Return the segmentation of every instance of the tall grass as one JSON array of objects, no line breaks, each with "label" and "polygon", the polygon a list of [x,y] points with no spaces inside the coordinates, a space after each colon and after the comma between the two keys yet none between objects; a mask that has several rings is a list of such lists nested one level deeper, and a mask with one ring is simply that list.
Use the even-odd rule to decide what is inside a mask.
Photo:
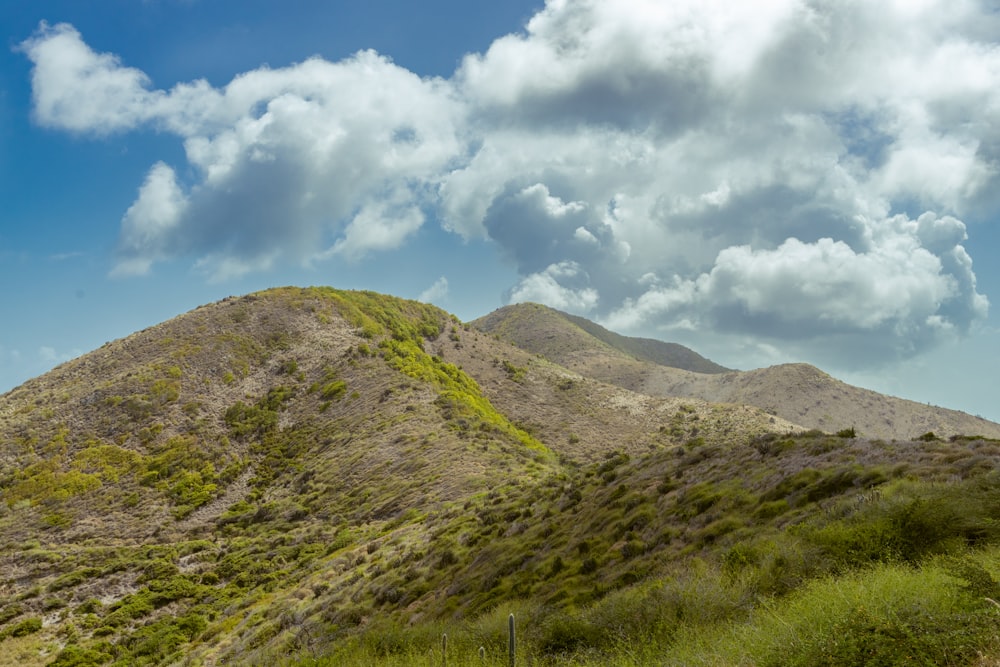
[{"label": "tall grass", "polygon": [[[694,667],[729,665],[808,667],[867,665],[925,665],[929,666],[970,665],[981,656],[1000,649],[1000,612],[942,561],[917,568],[901,564],[883,564],[842,576],[814,581],[785,598],[760,605],[746,622],[722,624],[712,629],[686,627],[679,632],[677,640],[669,649],[669,663]],[[1000,558],[1000,552],[993,550],[988,557],[994,566]]]},{"label": "tall grass", "polygon": [[[560,611],[518,602],[518,665],[590,667],[650,667],[669,664],[684,667],[856,667],[917,665],[940,667],[980,664],[989,656],[1000,655],[1000,610],[982,595],[998,586],[993,573],[1000,570],[1000,547],[973,556],[936,558],[918,567],[903,563],[878,564],[842,575],[819,578],[784,596],[760,598],[748,606],[744,585],[711,568],[620,591],[579,612]],[[442,665],[440,634],[448,632],[448,666],[507,666],[505,606],[469,622],[434,622],[405,627],[377,624],[361,637],[348,638],[322,659],[293,663],[299,667],[351,665],[432,667]],[[478,646],[486,646],[486,661],[479,660]]]}]

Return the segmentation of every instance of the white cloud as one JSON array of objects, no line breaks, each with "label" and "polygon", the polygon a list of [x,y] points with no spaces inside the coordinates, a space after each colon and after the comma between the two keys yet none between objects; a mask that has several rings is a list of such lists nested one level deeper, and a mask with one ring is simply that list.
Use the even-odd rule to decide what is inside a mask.
[{"label": "white cloud", "polygon": [[[623,305],[607,316],[606,323],[616,329],[636,329],[649,322],[684,322],[684,328],[737,335],[751,332],[765,340],[805,341],[821,339],[855,351],[852,359],[841,362],[870,363],[873,356],[904,357],[924,346],[952,338],[957,331],[987,316],[988,299],[976,293],[970,261],[956,241],[964,238],[964,227],[953,218],[938,219],[927,213],[916,222],[899,215],[880,224],[886,240],[873,244],[868,252],[856,252],[848,244],[825,237],[809,244],[791,237],[775,249],[755,250],[749,246],[732,246],[720,251],[711,270],[691,279],[675,276],[671,283],[651,285],[640,297],[626,300]],[[935,235],[942,243],[939,256],[920,244],[921,230],[925,236]]]},{"label": "white cloud", "polygon": [[460,151],[457,117],[462,111],[447,81],[421,78],[368,50],[335,64],[314,58],[280,70],[260,69],[238,76],[219,90],[202,81],[174,86],[170,91],[151,89],[149,78],[110,55],[94,53],[73,27],[62,24],[43,28],[21,46],[34,63],[35,113],[39,123],[78,132],[109,133],[147,124],[178,135],[183,141],[193,183],[180,183],[174,168],[160,162],[152,167],[135,203],[123,217],[118,274],[146,273],[157,261],[193,255],[203,269],[218,277],[269,266],[279,261],[304,263],[318,256],[362,257],[366,252],[398,247],[425,219],[421,211],[429,186]]},{"label": "white cloud", "polygon": [[81,355],[82,351],[74,349],[69,352],[58,352],[55,348],[48,346],[40,346],[37,351],[37,358],[44,364],[50,366],[71,360]]},{"label": "white cloud", "polygon": [[445,299],[448,295],[449,289],[449,284],[447,278],[442,276],[418,296],[417,300],[426,303],[438,303]]},{"label": "white cloud", "polygon": [[540,302],[560,310],[580,314],[587,314],[598,305],[599,293],[594,289],[586,286],[587,276],[575,262],[563,262],[548,267],[543,271],[525,277],[511,291],[508,299],[509,303]]},{"label": "white cloud", "polygon": [[43,22],[35,36],[22,43],[21,47],[33,62],[33,93],[35,117],[43,125],[78,131],[95,131],[102,133],[131,128],[155,115],[156,95],[148,90],[149,78],[137,69],[121,66],[119,59],[111,54],[97,54],[84,44],[78,31],[68,24],[49,25]]},{"label": "white cloud", "polygon": [[158,162],[150,171],[136,201],[127,211],[122,221],[121,246],[123,258],[116,268],[116,274],[127,275],[148,273],[153,262],[171,254],[174,245],[184,239],[176,237],[176,229],[180,225],[188,205],[187,199],[177,182],[174,170],[164,163]]},{"label": "white cloud", "polygon": [[407,238],[419,229],[424,221],[424,215],[420,209],[406,203],[407,195],[401,195],[402,205],[395,205],[390,201],[377,201],[366,204],[345,228],[343,238],[339,240],[327,254],[339,254],[355,261],[371,251],[388,250],[401,246]]},{"label": "white cloud", "polygon": [[799,0],[735,3],[718,0],[550,0],[521,33],[500,38],[481,53],[467,55],[451,79],[424,79],[367,50],[335,64],[315,58],[287,68],[248,71],[218,89],[201,80],[158,90],[143,73],[89,47],[71,26],[43,27],[21,46],[32,60],[36,119],[47,126],[101,134],[152,125],[183,140],[188,166],[155,164],[123,220],[118,273],[143,273],[160,261],[184,256],[217,278],[291,262],[354,261],[405,245],[429,219],[466,238],[490,238],[523,276],[509,296],[593,315],[635,331],[712,329],[760,355],[795,343],[854,360],[858,345],[890,355],[908,355],[973,326],[987,315],[988,300],[977,291],[964,219],[996,217],[1000,204],[1000,18],[984,0],[873,3]]}]

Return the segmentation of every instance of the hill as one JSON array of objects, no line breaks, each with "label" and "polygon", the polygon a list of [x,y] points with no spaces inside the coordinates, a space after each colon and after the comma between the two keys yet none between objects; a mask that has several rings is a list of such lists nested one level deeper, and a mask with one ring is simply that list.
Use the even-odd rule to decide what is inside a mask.
[{"label": "hill", "polygon": [[247,665],[442,664],[442,634],[448,633],[448,664],[478,664],[481,646],[488,664],[506,664],[506,614],[518,617],[520,661],[549,664],[678,664],[857,664],[877,644],[885,665],[912,655],[925,664],[980,664],[1000,654],[994,629],[1000,550],[998,479],[1000,441],[971,437],[889,443],[809,431],[753,407],[642,394],[583,375],[487,335],[432,306],[367,292],[282,288],[210,304],[85,355],[0,397],[0,665]]},{"label": "hill", "polygon": [[976,434],[1000,438],[1000,425],[962,412],[893,397],[846,384],[807,364],[788,364],[742,372],[722,368],[682,346],[621,336],[588,321],[535,304],[519,304],[505,307],[471,323],[476,327],[498,336],[527,351],[538,354],[586,376],[649,395],[694,398],[706,401],[750,405],[807,428],[831,431],[852,428],[868,437],[886,439],[910,439],[929,432],[945,435]]},{"label": "hill", "polygon": [[595,357],[606,356],[613,361],[636,360],[704,374],[723,373],[731,371],[703,357],[685,346],[651,339],[626,337],[610,331],[591,321],[535,303],[522,303],[501,308],[472,322],[475,328],[497,335],[523,349],[538,354],[567,367],[573,367]]}]

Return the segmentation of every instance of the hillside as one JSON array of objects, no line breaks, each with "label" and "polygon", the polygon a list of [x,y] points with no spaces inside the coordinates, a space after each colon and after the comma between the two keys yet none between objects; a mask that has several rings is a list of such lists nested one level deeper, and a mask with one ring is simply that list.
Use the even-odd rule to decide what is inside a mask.
[{"label": "hillside", "polygon": [[497,336],[523,349],[543,356],[563,366],[573,367],[594,358],[608,358],[604,366],[630,360],[635,360],[706,374],[723,373],[731,370],[714,363],[682,345],[649,339],[622,336],[583,318],[571,315],[539,304],[525,303],[503,307],[470,323],[476,328]]},{"label": "hillside", "polygon": [[[470,329],[437,308],[368,293],[283,289],[215,303],[103,347],[0,397],[0,543],[6,572],[4,618],[12,623],[29,613],[44,613],[46,627],[61,628],[61,611],[75,606],[106,611],[80,634],[120,645],[160,613],[153,581],[191,591],[206,580],[235,588],[226,594],[242,597],[252,576],[240,569],[261,558],[256,575],[288,585],[342,564],[355,552],[398,532],[413,551],[426,550],[431,530],[417,519],[469,504],[480,505],[484,488],[497,492],[557,476],[564,466],[587,464],[605,455],[611,440],[625,456],[666,448],[695,437],[711,443],[738,433],[743,440],[772,428],[795,429],[759,411],[645,397],[574,375]],[[275,548],[281,562],[323,560],[308,568],[289,570],[273,562]],[[240,543],[242,548],[223,552],[203,539]],[[434,606],[434,585],[413,606]],[[203,632],[211,613],[190,621]],[[166,634],[186,632],[166,620]],[[170,576],[160,580],[149,571],[158,567]],[[357,577],[346,588],[362,591]],[[240,542],[265,533],[260,543]],[[230,637],[213,651],[225,652]]]},{"label": "hillside", "polygon": [[109,344],[0,397],[0,665],[441,665],[442,635],[447,634],[448,665],[480,665],[505,665],[507,613],[519,618],[519,664],[558,665],[860,664],[879,645],[881,664],[993,665],[1000,654],[994,607],[983,598],[1000,596],[999,492],[1000,440],[964,438],[888,442],[811,432],[753,407],[637,393],[575,372],[476,330],[432,306],[367,292],[282,288],[214,303]]},{"label": "hillside", "polygon": [[[538,354],[585,376],[652,396],[669,396],[752,406],[807,428],[833,432],[850,427],[871,438],[908,439],[930,432],[943,435],[970,434],[1000,437],[1000,424],[957,411],[884,395],[846,384],[807,364],[788,364],[742,372],[724,369],[692,352],[672,354],[666,342],[655,346],[646,339],[629,338],[608,332],[594,323],[535,304],[519,304],[500,309],[471,323],[477,328],[496,335],[529,352]],[[684,360],[694,354],[694,362]]]}]

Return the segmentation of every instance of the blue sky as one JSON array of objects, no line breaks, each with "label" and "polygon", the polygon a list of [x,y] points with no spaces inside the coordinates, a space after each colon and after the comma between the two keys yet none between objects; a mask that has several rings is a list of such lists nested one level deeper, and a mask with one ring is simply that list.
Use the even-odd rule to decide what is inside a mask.
[{"label": "blue sky", "polygon": [[430,300],[467,321],[514,301],[537,301],[596,320],[619,332],[681,342],[721,363],[742,369],[803,360],[855,384],[1000,420],[997,303],[1000,273],[993,256],[1000,240],[1000,19],[988,2],[824,2],[794,0],[742,3],[701,0],[553,0],[543,2],[366,2],[181,0],[38,1],[0,6],[5,48],[0,59],[0,392],[104,343],[222,297],[285,284],[325,284]]}]

